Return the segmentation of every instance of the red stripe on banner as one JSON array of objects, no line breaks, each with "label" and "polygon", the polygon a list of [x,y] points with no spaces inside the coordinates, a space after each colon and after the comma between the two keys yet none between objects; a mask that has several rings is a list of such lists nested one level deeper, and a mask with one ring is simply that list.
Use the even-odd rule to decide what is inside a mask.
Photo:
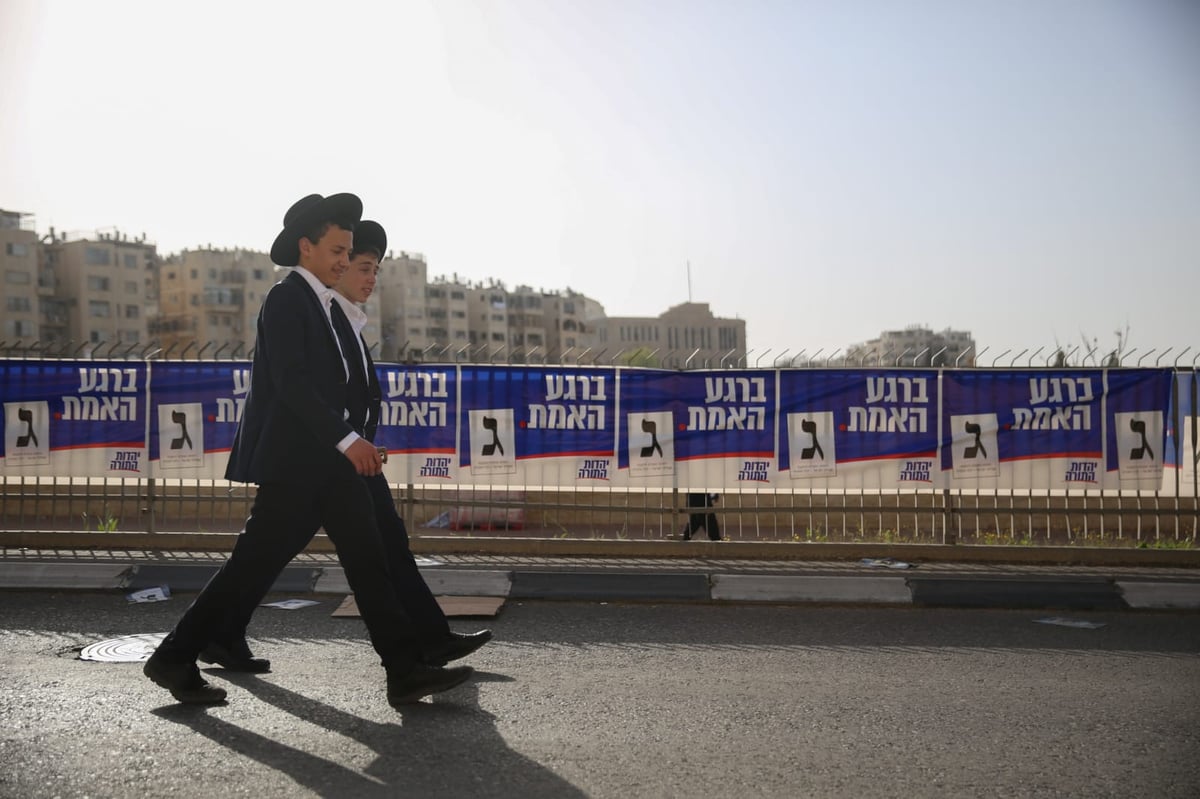
[{"label": "red stripe on banner", "polygon": [[48,451],[55,452],[84,449],[107,448],[123,448],[140,449],[145,448],[145,443],[141,441],[136,442],[115,442],[93,443],[55,447],[51,447]]},{"label": "red stripe on banner", "polygon": [[605,458],[612,458],[616,457],[613,452],[605,451],[581,451],[579,452],[563,452],[536,454],[523,456],[517,456],[514,460],[531,460],[544,458],[565,457],[582,457]]},{"label": "red stripe on banner", "polygon": [[936,458],[936,452],[926,452],[922,453],[901,454],[883,455],[875,455],[861,458],[841,459],[836,460],[838,464],[874,461],[887,461],[902,460],[924,458]]},{"label": "red stripe on banner", "polygon": [[1098,459],[1102,458],[1102,452],[1089,452],[1085,453],[1057,453],[1030,455],[1006,458],[1000,458],[999,463],[1032,460],[1039,460],[1060,458],[1061,459],[1087,459],[1089,458]]},{"label": "red stripe on banner", "polygon": [[421,448],[416,448],[412,449],[387,449],[388,455],[395,454],[426,454],[453,455],[457,451],[453,448],[427,449]]},{"label": "red stripe on banner", "polygon": [[677,457],[675,462],[684,462],[696,460],[719,459],[767,459],[774,458],[774,453],[770,451],[758,453],[733,453],[711,454],[702,454],[686,457]]}]

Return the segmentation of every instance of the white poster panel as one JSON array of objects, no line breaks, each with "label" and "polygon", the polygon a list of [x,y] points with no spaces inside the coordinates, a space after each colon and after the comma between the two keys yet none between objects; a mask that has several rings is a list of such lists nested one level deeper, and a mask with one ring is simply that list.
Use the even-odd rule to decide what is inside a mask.
[{"label": "white poster panel", "polygon": [[158,465],[161,470],[198,469],[204,466],[204,420],[202,403],[158,404],[159,459]]},{"label": "white poster panel", "polygon": [[1158,411],[1140,411],[1136,412],[1119,412],[1114,414],[1119,479],[1122,488],[1133,488],[1156,489],[1160,487],[1163,471],[1163,454],[1160,450],[1164,439],[1163,414]]},{"label": "white poster panel", "polygon": [[517,473],[514,421],[512,408],[500,409],[470,410],[468,414],[469,446],[471,450],[471,474],[476,477],[487,475],[512,475]]},{"label": "white poster panel", "polygon": [[812,412],[796,412],[787,414],[787,432],[791,456],[790,475],[793,479],[837,476],[837,461],[834,416],[833,411],[816,411]]},{"label": "white poster panel", "polygon": [[669,411],[655,412],[636,412],[627,415],[629,472],[631,478],[665,477],[673,475],[675,467],[675,439],[673,414]]},{"label": "white poster panel", "polygon": [[5,439],[6,467],[15,470],[30,466],[49,466],[50,460],[49,422],[50,417],[49,406],[46,401],[31,400],[20,402],[8,402],[4,403],[5,413]]},{"label": "white poster panel", "polygon": [[951,416],[952,475],[955,480],[965,479],[998,478],[1000,457],[997,439],[999,427],[997,413],[983,414],[959,415]]}]

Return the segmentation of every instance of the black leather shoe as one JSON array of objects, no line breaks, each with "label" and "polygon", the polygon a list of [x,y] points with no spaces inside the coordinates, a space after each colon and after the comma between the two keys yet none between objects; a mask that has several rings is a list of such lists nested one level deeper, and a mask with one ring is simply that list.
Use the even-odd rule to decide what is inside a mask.
[{"label": "black leather shoe", "polygon": [[417,702],[423,697],[449,690],[461,684],[471,677],[474,670],[468,666],[438,668],[417,664],[411,670],[398,674],[388,673],[387,682],[387,695],[389,704],[394,707]]},{"label": "black leather shoe", "polygon": [[173,663],[166,660],[155,653],[147,660],[143,669],[144,674],[156,684],[168,690],[177,701],[186,704],[213,704],[226,701],[226,690],[209,684],[203,679],[195,662]]},{"label": "black leather shoe", "polygon": [[492,632],[486,629],[478,632],[467,634],[458,633],[451,631],[449,637],[424,648],[422,655],[422,662],[430,666],[443,666],[450,661],[459,659],[472,653],[492,639]]},{"label": "black leather shoe", "polygon": [[253,657],[244,639],[239,646],[227,647],[221,644],[214,642],[209,643],[199,655],[199,660],[205,663],[219,665],[230,671],[252,673],[265,673],[270,671],[271,665],[269,659]]}]

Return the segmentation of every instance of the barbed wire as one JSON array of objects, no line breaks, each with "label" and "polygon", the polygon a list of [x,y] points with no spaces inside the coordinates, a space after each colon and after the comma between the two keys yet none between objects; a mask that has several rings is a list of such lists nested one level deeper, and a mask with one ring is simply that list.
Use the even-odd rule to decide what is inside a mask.
[{"label": "barbed wire", "polygon": [[[452,345],[430,344],[419,350],[410,347],[408,340],[395,349],[397,357],[381,358],[382,346],[378,340],[369,346],[373,358],[380,363],[421,364],[471,364],[569,366],[641,366],[655,368],[675,368],[680,371],[725,369],[804,368],[1042,368],[1165,367],[1195,369],[1200,358],[1200,348],[1191,347],[1101,352],[1096,347],[1085,351],[1079,345],[1069,351],[1055,346],[1046,356],[1047,347],[1022,349],[1014,355],[1011,347],[992,354],[989,346],[950,352],[945,347],[933,353],[927,348],[913,353],[911,349],[841,353],[840,349],[823,358],[823,348],[810,353],[803,348],[794,356],[788,348],[771,358],[772,349],[739,351],[734,349],[720,355],[700,349],[680,350],[637,348],[570,347],[560,351],[491,344]],[[242,340],[173,342],[165,346],[157,339],[146,343],[17,341],[0,341],[0,357],[14,359],[251,361],[253,357],[253,343]]]}]

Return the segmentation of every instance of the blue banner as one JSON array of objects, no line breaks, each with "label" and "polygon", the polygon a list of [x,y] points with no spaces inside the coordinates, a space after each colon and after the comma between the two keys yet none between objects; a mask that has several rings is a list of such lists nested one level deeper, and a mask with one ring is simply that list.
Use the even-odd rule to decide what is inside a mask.
[{"label": "blue banner", "polygon": [[376,370],[381,389],[380,417],[374,443],[393,453],[417,453],[452,457],[456,451],[456,436],[455,423],[458,417],[457,397],[458,387],[457,372],[454,366],[437,367],[377,365]]},{"label": "blue banner", "polygon": [[164,477],[223,477],[227,461],[249,388],[249,364],[233,362],[170,362],[152,363],[150,370],[150,395],[153,405],[150,434],[150,457],[157,465],[157,473]]},{"label": "blue banner", "polygon": [[1110,370],[1106,373],[1107,443],[1106,469],[1117,482],[1112,486],[1124,488],[1157,488],[1162,481],[1166,444],[1166,415],[1171,400],[1173,376],[1170,370]]},{"label": "blue banner", "polygon": [[96,361],[14,361],[0,361],[0,392],[4,405],[4,466],[6,473],[47,475],[145,477],[146,407],[146,368],[144,363]]},{"label": "blue banner", "polygon": [[[390,453],[384,474],[393,482],[503,486],[516,489],[596,486],[719,491],[791,489],[1119,489],[1194,492],[1200,446],[1197,419],[1200,379],[1194,371],[1162,369],[825,369],[677,371],[600,367],[380,364],[381,408],[375,443]],[[182,478],[221,478],[250,384],[247,362],[0,360],[0,390],[4,407],[4,440],[0,466],[5,475],[110,476]]]},{"label": "blue banner", "polygon": [[879,486],[931,486],[935,479],[934,460],[937,448],[937,372],[933,370],[787,370],[779,373],[780,411],[779,469],[794,478],[835,478],[840,468],[860,473],[852,482],[861,486],[866,479]]},{"label": "blue banner", "polygon": [[614,370],[578,368],[489,366],[461,366],[460,466],[472,468],[472,474],[513,474],[519,461],[547,458],[588,459],[610,459],[613,455],[617,420],[615,409],[616,391]]}]

